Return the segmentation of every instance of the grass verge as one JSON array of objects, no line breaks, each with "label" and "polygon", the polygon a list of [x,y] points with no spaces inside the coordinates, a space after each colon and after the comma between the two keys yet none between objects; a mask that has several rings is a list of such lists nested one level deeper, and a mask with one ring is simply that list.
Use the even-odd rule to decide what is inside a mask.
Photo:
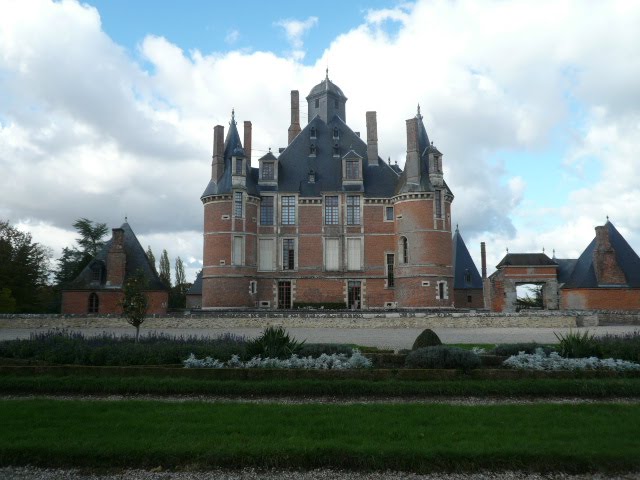
[{"label": "grass verge", "polygon": [[612,404],[451,406],[447,405],[312,405],[172,403],[147,401],[102,402],[50,400],[2,400],[0,406],[0,464],[100,468],[127,467],[201,468],[222,467],[296,468],[307,469],[325,467],[362,470],[443,471],[499,470],[508,469],[543,471],[629,471],[640,469],[638,426],[640,422],[640,406]]},{"label": "grass verge", "polygon": [[617,397],[640,398],[640,378],[596,378],[544,379],[524,378],[515,380],[487,379],[461,379],[418,381],[402,380],[312,379],[221,380],[180,377],[108,376],[72,375],[68,376],[40,375],[1,375],[0,380],[0,394],[116,394],[254,396],[325,396],[348,397],[376,396],[385,397],[430,396],[523,397],[531,396],[550,397],[612,398]]}]

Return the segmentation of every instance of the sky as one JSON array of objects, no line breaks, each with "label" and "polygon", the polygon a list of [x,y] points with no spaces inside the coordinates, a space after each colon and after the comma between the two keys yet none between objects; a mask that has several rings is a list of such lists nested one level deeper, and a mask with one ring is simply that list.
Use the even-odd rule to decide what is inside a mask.
[{"label": "sky", "polygon": [[403,165],[406,152],[405,120],[414,116],[419,103],[429,137],[444,155],[445,179],[455,195],[451,215],[479,267],[479,242],[486,241],[489,272],[509,252],[544,252],[562,258],[576,258],[595,236],[594,227],[606,223],[607,216],[638,253],[640,243],[640,1],[539,0],[487,1],[469,0],[274,2],[247,0],[240,2],[121,0],[68,1],[0,0],[0,218],[32,234],[35,241],[51,247],[54,261],[64,247],[74,244],[73,221],[83,217],[117,228],[126,217],[144,247],[151,246],[157,258],[164,248],[172,260],[181,256],[190,281],[202,265],[202,194],[209,180],[213,125],[227,125],[233,108],[238,122],[253,121],[253,158],[286,145],[290,117],[289,90],[300,90],[304,124],[304,96],[328,74],[347,96],[347,122],[354,131],[365,131],[365,111],[377,110],[380,156]]}]

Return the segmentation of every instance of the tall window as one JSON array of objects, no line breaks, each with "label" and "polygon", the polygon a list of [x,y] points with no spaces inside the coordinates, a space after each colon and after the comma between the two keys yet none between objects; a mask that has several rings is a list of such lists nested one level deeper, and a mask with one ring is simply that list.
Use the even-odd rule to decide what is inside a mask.
[{"label": "tall window", "polygon": [[283,239],[283,270],[295,270],[295,239]]},{"label": "tall window", "polygon": [[266,196],[261,198],[260,217],[260,221],[261,225],[273,225],[274,221],[274,196]]},{"label": "tall window", "polygon": [[394,279],[394,254],[386,254],[387,279],[387,287],[394,287],[395,284]]},{"label": "tall window", "polygon": [[400,253],[402,261],[402,263],[408,263],[408,241],[406,237],[401,237],[400,248]]},{"label": "tall window", "polygon": [[435,193],[435,214],[437,218],[441,218],[442,216],[442,194],[441,196],[442,191],[440,190],[436,190]]},{"label": "tall window", "polygon": [[310,154],[311,156],[315,156],[316,154],[316,145],[312,143],[310,146]]},{"label": "tall window", "polygon": [[283,225],[295,225],[296,219],[295,205],[296,201],[295,196],[284,196],[281,198],[282,222]]},{"label": "tall window", "polygon": [[359,160],[346,160],[346,180],[356,180],[360,178],[359,171]]},{"label": "tall window", "polygon": [[347,225],[360,225],[360,196],[347,196]]},{"label": "tall window", "polygon": [[446,282],[442,281],[443,282],[438,282],[438,296],[437,298],[441,300],[446,299],[447,299],[446,293]]},{"label": "tall window", "polygon": [[243,236],[233,236],[233,252],[232,265],[243,265]]},{"label": "tall window", "polygon": [[291,308],[291,281],[278,281],[278,309],[287,309]]},{"label": "tall window", "polygon": [[94,292],[89,295],[88,302],[88,313],[98,313],[99,311],[99,298],[95,292]]},{"label": "tall window", "polygon": [[335,238],[325,238],[325,269],[328,271],[335,271],[339,270],[339,239]]},{"label": "tall window", "polygon": [[394,219],[394,207],[392,206],[389,206],[385,207],[385,220],[389,221],[393,221]]},{"label": "tall window", "polygon": [[262,165],[262,179],[265,180],[272,180],[275,178],[274,171],[274,162],[264,162]]},{"label": "tall window", "polygon": [[234,195],[234,216],[237,218],[242,218],[243,216],[243,196],[242,192],[235,192]]},{"label": "tall window", "polygon": [[236,158],[235,169],[235,174],[238,175],[242,175],[243,173],[243,162],[242,158]]},{"label": "tall window", "polygon": [[347,269],[352,271],[355,270],[362,270],[362,243],[360,238],[347,238]]},{"label": "tall window", "polygon": [[271,239],[259,239],[259,271],[271,271],[275,270],[274,254],[275,250],[274,245],[274,239],[270,238]]},{"label": "tall window", "polygon": [[338,196],[325,196],[325,225],[337,225],[339,216]]}]

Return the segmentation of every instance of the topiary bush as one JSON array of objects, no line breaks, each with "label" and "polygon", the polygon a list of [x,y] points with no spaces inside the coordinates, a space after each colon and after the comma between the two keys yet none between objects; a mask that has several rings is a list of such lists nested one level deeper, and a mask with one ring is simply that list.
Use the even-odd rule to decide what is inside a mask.
[{"label": "topiary bush", "polygon": [[247,343],[246,348],[246,358],[250,359],[254,357],[270,358],[287,359],[298,352],[305,342],[299,342],[289,336],[289,335],[283,327],[267,327],[259,337]]},{"label": "topiary bush", "polygon": [[442,342],[434,331],[430,329],[425,329],[416,339],[411,349],[414,350],[421,348],[433,346],[437,346],[442,344]]},{"label": "topiary bush", "polygon": [[441,346],[435,346],[420,348],[409,353],[405,361],[406,368],[449,369],[460,369],[467,371],[477,368],[482,364],[478,355],[471,351],[455,347]]},{"label": "topiary bush", "polygon": [[550,347],[539,344],[535,342],[530,342],[528,343],[524,343],[502,344],[498,345],[493,349],[492,353],[495,355],[509,357],[514,355],[518,355],[521,351],[527,354],[534,354],[537,349],[541,348],[547,355],[555,350]]}]

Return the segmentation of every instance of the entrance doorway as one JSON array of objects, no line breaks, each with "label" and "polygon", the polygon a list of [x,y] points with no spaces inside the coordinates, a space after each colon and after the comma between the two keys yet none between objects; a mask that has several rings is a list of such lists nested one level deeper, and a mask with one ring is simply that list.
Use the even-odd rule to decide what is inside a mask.
[{"label": "entrance doorway", "polygon": [[348,281],[348,308],[353,310],[356,309],[361,309],[361,281]]},{"label": "entrance doorway", "polygon": [[278,309],[291,309],[291,281],[278,281]]},{"label": "entrance doorway", "polygon": [[535,309],[539,310],[544,309],[544,298],[543,294],[544,290],[544,283],[528,283],[526,284],[516,284],[516,311],[528,309]]}]

